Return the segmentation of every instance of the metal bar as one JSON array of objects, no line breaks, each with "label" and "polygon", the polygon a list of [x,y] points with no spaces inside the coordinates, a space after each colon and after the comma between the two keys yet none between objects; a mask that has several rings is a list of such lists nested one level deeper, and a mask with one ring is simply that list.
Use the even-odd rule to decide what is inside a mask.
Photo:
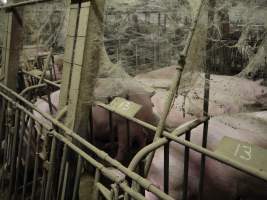
[{"label": "metal bar", "polygon": [[51,115],[55,114],[53,112],[53,108],[52,104],[51,99],[49,88],[48,87],[47,96],[47,102],[49,107],[49,111]]},{"label": "metal bar", "polygon": [[[186,200],[187,198],[188,190],[187,192],[188,186],[188,179],[189,163],[189,149],[190,151],[189,147],[185,147],[184,160],[184,169],[183,186],[183,193],[182,200]],[[185,140],[190,141],[191,134],[189,130],[185,135]]]},{"label": "metal bar", "polygon": [[[191,44],[192,39],[196,29],[197,23],[199,19],[201,9],[203,4],[203,0],[202,0],[198,8],[196,17],[195,18],[192,28],[187,39],[186,44],[178,62],[179,66],[177,67],[177,71],[174,79],[171,86],[169,93],[165,102],[164,107],[163,113],[158,125],[155,136],[153,141],[156,141],[162,135],[164,128],[166,119],[168,115],[171,108],[172,103],[176,93],[178,93],[178,91],[182,74],[183,70],[185,66],[187,56],[189,48]],[[148,156],[145,168],[145,178],[148,174],[148,172],[154,156],[155,152],[154,151]]]},{"label": "metal bar", "polygon": [[[131,145],[130,136],[131,138],[130,133],[130,124],[128,119],[126,119],[126,127],[127,141],[126,139],[127,143],[127,145],[130,149],[131,147]],[[129,96],[127,93],[126,98],[128,100],[129,100]]]},{"label": "metal bar", "polygon": [[109,115],[109,122],[110,132],[111,138],[111,142],[112,150],[115,145],[115,135],[113,129],[113,123],[112,112],[110,111],[108,111]]},{"label": "metal bar", "polygon": [[164,191],[167,195],[169,192],[169,142],[167,142],[164,146]]},{"label": "metal bar", "polygon": [[[208,116],[209,106],[209,97],[210,79],[210,74],[208,69],[207,68],[206,70],[205,77],[204,96],[204,109],[203,116]],[[201,157],[200,177],[199,184],[199,199],[202,200],[203,198],[204,176],[205,178],[205,164],[206,158],[205,154],[202,154]],[[203,130],[203,134],[202,147],[205,148],[206,148],[207,144],[208,134],[208,129],[209,121],[205,121],[207,122],[204,122]],[[206,67],[208,68],[208,66]]]},{"label": "metal bar", "polygon": [[[164,136],[175,141],[185,146],[187,146],[201,153],[203,153],[210,157],[214,158],[215,160],[219,160],[224,163],[229,165],[242,171],[265,180],[267,180],[267,176],[265,172],[259,172],[259,171],[247,166],[243,166],[239,163],[235,161],[231,160],[226,157],[219,155],[208,150],[186,141],[167,133],[165,133]],[[89,143],[72,131],[59,122],[56,121],[56,123],[59,127],[63,129],[67,135],[71,136],[93,152],[95,152],[97,156],[110,163],[126,174],[134,180],[138,179],[139,180],[136,182],[143,181],[143,178],[139,179],[139,176],[134,173],[130,170],[121,165],[120,163],[108,156],[105,152],[101,151]],[[19,99],[27,105],[27,104],[34,109],[38,110],[30,103],[23,98],[19,96],[18,95],[18,99]],[[50,116],[46,114],[42,114],[44,117],[53,122],[55,120]],[[8,91],[10,90],[1,84],[0,83],[0,88],[3,88]],[[145,187],[148,183],[145,181],[146,182],[141,184]],[[64,140],[66,143],[69,142],[66,138],[66,141]],[[154,190],[153,186],[151,190]],[[14,92],[12,91],[12,89],[10,93]]]},{"label": "metal bar", "polygon": [[50,0],[29,0],[27,1],[20,2],[18,3],[8,4],[0,7],[0,11],[2,9],[8,9],[18,7],[25,6],[33,4],[46,2],[48,1],[52,1]]},{"label": "metal bar", "polygon": [[65,194],[67,182],[68,173],[69,169],[69,163],[66,163],[65,171],[64,176],[62,189],[61,194],[61,200],[65,200]]},{"label": "metal bar", "polygon": [[25,198],[27,182],[28,176],[28,172],[30,156],[30,150],[32,135],[33,120],[34,119],[30,118],[29,125],[30,129],[29,134],[27,138],[28,139],[27,142],[26,157],[24,169],[24,172],[23,187],[22,200],[26,199]]},{"label": "metal bar", "polygon": [[[136,192],[129,187],[128,186],[125,182],[123,182],[118,185],[127,193],[135,199],[138,200],[147,200],[144,196],[137,192]],[[162,198],[160,199],[164,199],[166,198]],[[167,199],[171,199],[173,198],[169,198]]]},{"label": "metal bar", "polygon": [[97,186],[98,181],[99,183],[100,177],[101,174],[99,169],[96,169],[94,181],[94,189],[93,198],[95,199],[99,199],[99,190]]},{"label": "metal bar", "polygon": [[[115,110],[110,106],[98,101],[94,102],[95,104],[96,105],[106,109],[107,110],[108,110],[118,115],[123,117],[124,118],[128,119],[128,120],[144,127],[153,131],[156,131],[157,128],[154,126],[150,124],[138,119],[134,117],[130,117],[124,114],[120,113]],[[163,131],[163,133],[168,133],[165,131]]]},{"label": "metal bar", "polygon": [[[147,190],[153,193],[161,199],[172,200],[174,199],[172,198],[161,191],[150,182],[139,175],[131,171],[125,167],[119,162],[113,159],[106,153],[102,151],[98,150],[99,151],[98,155],[101,151],[101,155],[105,157],[99,157],[106,161],[112,164],[121,171],[129,176],[129,177],[138,182],[138,184],[145,188]],[[54,131],[53,132],[54,136],[56,137],[61,141],[67,144],[72,150],[76,152],[89,162],[94,166],[96,167],[106,176],[117,183],[121,183],[124,179],[123,177],[123,179],[114,174],[100,163],[98,162],[88,155],[83,151],[77,147],[71,142],[63,136]],[[97,147],[91,146],[95,149]]]},{"label": "metal bar", "polygon": [[[44,79],[43,82],[44,82],[59,89],[60,89],[60,84],[54,83],[54,82],[47,79]],[[31,74],[31,73],[24,70],[22,70],[22,74],[23,73],[30,76],[35,78],[39,80],[41,79],[41,77],[36,75]]]},{"label": "metal bar", "polygon": [[60,199],[60,193],[61,187],[63,183],[62,184],[63,178],[63,177],[65,169],[66,161],[68,150],[68,148],[66,144],[64,144],[63,150],[63,154],[62,156],[60,170],[59,179],[57,193],[57,199]]},{"label": "metal bar", "polygon": [[41,185],[42,189],[40,195],[40,200],[43,200],[45,197],[45,193],[47,178],[47,172],[45,168],[43,168],[43,172],[42,183],[42,187]]},{"label": "metal bar", "polygon": [[67,112],[67,108],[68,108],[66,105],[65,107],[58,111],[56,117],[56,118],[59,122],[64,116]]},{"label": "metal bar", "polygon": [[[133,171],[137,168],[136,167],[141,160],[148,154],[152,151],[167,143],[168,141],[168,139],[163,137],[154,142],[149,145],[148,145],[138,152],[132,160],[128,167],[128,169],[129,169]],[[187,122],[187,126],[184,126],[182,125],[175,129],[170,135],[179,136],[180,136],[201,124],[204,121],[208,119],[203,119],[201,120],[194,120],[188,123]],[[166,137],[166,135],[167,133],[162,134]]]},{"label": "metal bar", "polygon": [[89,135],[90,139],[90,141],[93,145],[95,141],[94,140],[94,133],[93,128],[94,130],[93,122],[93,118],[94,120],[93,115],[93,106],[90,106],[89,111],[90,112],[89,117],[90,131],[90,137]]},{"label": "metal bar", "polygon": [[[15,106],[21,110],[31,118],[38,122],[38,123],[42,124],[42,123],[39,118],[38,118],[35,116],[23,106],[22,106],[16,102],[12,99],[10,98],[2,92],[0,90],[0,95],[2,96],[11,103]],[[36,109],[34,109],[35,107],[38,108],[25,99],[19,96],[17,96],[23,99],[24,101],[22,102],[26,104],[25,105],[34,110]],[[43,125],[48,131],[51,127],[46,124],[43,124]],[[35,110],[42,115],[40,109],[39,111]],[[50,116],[50,117],[56,121],[55,119]],[[49,116],[49,115],[45,113],[45,115]],[[46,116],[45,118],[47,119]],[[49,118],[48,120],[50,121]],[[25,103],[26,102],[28,103]]]},{"label": "metal bar", "polygon": [[206,156],[218,161],[222,163],[232,167],[238,170],[246,173],[253,176],[263,180],[266,181],[267,181],[267,172],[257,170],[252,167],[244,165],[223,155],[213,152],[198,145],[187,141],[181,138],[179,138],[170,134],[167,134],[164,136],[171,140],[188,147],[202,154],[205,154]]},{"label": "metal bar", "polygon": [[109,189],[108,189],[102,184],[98,182],[97,184],[96,182],[96,186],[97,188],[101,193],[106,200],[114,200],[110,197],[111,195],[111,193]]},{"label": "metal bar", "polygon": [[36,190],[37,182],[38,175],[39,161],[39,154],[38,149],[39,151],[39,144],[40,136],[38,133],[36,140],[35,154],[34,169],[33,182],[32,187],[31,200],[35,200],[36,198],[35,194]]},{"label": "metal bar", "polygon": [[80,180],[82,166],[83,160],[83,159],[79,154],[78,158],[77,167],[75,176],[75,180],[73,192],[72,200],[76,200],[77,195],[79,190]]},{"label": "metal bar", "polygon": [[16,167],[15,185],[14,192],[14,199],[16,199],[17,191],[18,191],[19,181],[19,175],[21,172],[21,166],[22,168],[21,163],[22,165],[21,160],[22,154],[23,138],[25,130],[25,125],[27,122],[26,116],[24,112],[23,111],[21,117],[22,121],[21,128],[19,134],[19,138],[18,153]]},{"label": "metal bar", "polygon": [[116,184],[111,184],[110,198],[113,200],[119,200],[119,198],[118,185]]},{"label": "metal bar", "polygon": [[1,116],[0,114],[0,128],[1,126],[0,131],[0,140],[1,142],[4,136],[4,130],[3,132],[4,128],[5,114],[3,114],[6,112],[6,103],[5,99],[2,99],[1,106],[1,113],[3,113]]},{"label": "metal bar", "polygon": [[[145,162],[145,160],[142,160],[139,165],[139,172],[140,176],[142,176],[143,178],[144,174]],[[143,187],[140,187],[142,188],[138,188],[140,189],[140,193],[145,196],[145,191]]]},{"label": "metal bar", "polygon": [[50,60],[51,60],[52,53],[53,49],[51,48],[47,57],[47,59],[44,65],[44,67],[40,78],[38,84],[41,84],[43,81],[45,77],[47,69],[48,69]]},{"label": "metal bar", "polygon": [[9,199],[11,199],[12,193],[14,188],[15,178],[16,163],[17,151],[18,147],[17,149],[18,136],[20,121],[20,110],[18,109],[16,109],[15,118],[14,136],[13,138],[12,145],[13,146],[11,154],[11,171],[9,181],[8,198]]},{"label": "metal bar", "polygon": [[[49,115],[41,112],[39,110],[39,113],[49,120],[52,121],[65,131],[65,133],[75,139],[88,148],[92,151],[96,153],[97,156],[110,163],[129,176],[134,180],[135,180],[142,186],[147,190],[155,194],[161,198],[165,199],[172,199],[150,183],[151,182],[147,180],[134,173],[126,168],[117,161],[108,156],[105,152],[101,151],[97,148],[82,138],[71,130],[66,127],[62,124],[54,119]],[[30,107],[38,111],[39,109],[34,106],[23,98],[19,96],[17,98],[24,102]],[[8,92],[17,94],[7,88],[6,89]],[[53,135],[57,135],[58,138],[59,136],[55,131]],[[64,140],[66,144],[70,142],[66,139],[67,140]],[[0,84],[0,87],[4,87],[5,89],[5,86]]]},{"label": "metal bar", "polygon": [[47,200],[51,199],[50,195],[51,191],[51,187],[53,182],[54,169],[55,165],[55,159],[56,143],[56,139],[57,138],[53,137],[52,142],[49,161],[49,166],[47,182],[46,186],[45,195],[45,200]]},{"label": "metal bar", "polygon": [[33,85],[26,88],[22,91],[20,93],[21,96],[25,96],[26,93],[30,91],[38,88],[47,86],[46,82],[45,84],[44,82],[43,84]]}]

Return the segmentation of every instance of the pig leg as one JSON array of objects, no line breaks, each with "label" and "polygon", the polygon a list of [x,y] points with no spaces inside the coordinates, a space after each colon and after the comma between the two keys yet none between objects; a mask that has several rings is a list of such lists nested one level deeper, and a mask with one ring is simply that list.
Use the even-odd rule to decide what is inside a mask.
[{"label": "pig leg", "polygon": [[146,137],[147,139],[146,133],[142,127],[137,125],[136,124],[135,128],[131,128],[133,129],[132,133],[133,132],[134,135],[135,133],[135,140],[137,144],[135,145],[137,145],[137,149],[140,149],[146,146]]},{"label": "pig leg", "polygon": [[117,156],[116,154],[115,159],[119,161],[119,162],[123,162],[124,159],[127,151],[128,149],[128,139],[127,132],[126,123],[124,123],[120,122],[118,125],[117,129],[118,145]]}]

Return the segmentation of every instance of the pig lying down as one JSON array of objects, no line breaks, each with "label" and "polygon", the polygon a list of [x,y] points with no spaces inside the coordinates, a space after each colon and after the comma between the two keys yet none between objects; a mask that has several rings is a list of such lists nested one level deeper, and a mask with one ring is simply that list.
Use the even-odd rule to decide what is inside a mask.
[{"label": "pig lying down", "polygon": [[[220,163],[211,159],[207,158],[206,162],[204,191],[204,200],[235,200],[239,199],[246,200],[267,200],[267,183],[241,172],[226,165]],[[267,137],[266,133],[267,127],[267,123],[263,123],[262,120],[265,120],[267,116],[267,111],[262,112],[245,114],[247,116],[243,119],[239,117],[243,114],[228,116],[213,117],[210,121],[208,135],[208,149],[214,151],[223,137],[226,136],[260,146],[267,149]],[[182,199],[183,183],[184,157],[184,147],[176,143],[172,142],[170,144],[170,168],[169,193],[174,199]],[[197,199],[200,168],[200,154],[191,150],[190,153],[188,187],[188,199],[193,200]],[[163,191],[163,167],[164,157],[163,148],[156,151],[149,173],[148,178],[151,181]],[[203,125],[192,130],[191,135],[191,142],[201,145]],[[251,123],[247,123],[246,119],[250,116],[252,120],[258,119],[259,123],[256,126],[261,125],[255,133],[251,131],[255,126],[255,121]],[[146,192],[146,198],[152,200],[157,199],[155,196],[148,192]]]},{"label": "pig lying down", "polygon": [[[215,75],[211,75],[210,84],[210,89],[209,114],[212,116],[216,116],[227,113],[229,114],[242,112],[250,110],[261,110],[267,107],[267,88],[261,85],[260,86],[260,81],[253,81],[242,78],[231,76]],[[190,84],[182,82],[179,90],[179,94],[175,101],[167,119],[166,125],[169,127],[174,128],[183,123],[193,118],[202,116],[203,105],[204,81],[204,74],[199,73]],[[166,90],[170,86],[172,78],[176,72],[175,66],[171,66],[143,74],[138,75],[136,79],[145,84],[156,88],[156,94],[152,97],[152,101],[155,106],[154,110],[160,117],[163,112],[165,99],[168,93]]]}]

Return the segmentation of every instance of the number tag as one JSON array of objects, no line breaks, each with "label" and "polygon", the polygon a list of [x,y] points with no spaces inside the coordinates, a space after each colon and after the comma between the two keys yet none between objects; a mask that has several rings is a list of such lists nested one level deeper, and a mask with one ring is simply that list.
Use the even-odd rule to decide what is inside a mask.
[{"label": "number tag", "polygon": [[120,97],[116,97],[110,104],[111,107],[116,111],[121,114],[126,115],[130,117],[133,117],[138,113],[142,106],[131,101],[129,101],[125,99]]},{"label": "number tag", "polygon": [[220,142],[215,152],[221,154],[239,162],[254,168],[258,170],[267,172],[267,150],[262,148],[255,145],[250,144],[246,142],[243,142],[233,138],[225,136]]}]

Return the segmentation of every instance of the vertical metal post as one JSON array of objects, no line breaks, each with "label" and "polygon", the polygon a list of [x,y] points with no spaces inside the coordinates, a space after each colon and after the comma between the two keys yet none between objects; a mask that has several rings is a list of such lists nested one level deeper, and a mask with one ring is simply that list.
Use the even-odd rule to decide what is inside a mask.
[{"label": "vertical metal post", "polygon": [[164,147],[164,191],[167,195],[169,192],[169,145],[170,143],[169,142],[165,144]]},{"label": "vertical metal post", "polygon": [[99,191],[97,187],[97,183],[99,182],[101,173],[100,173],[99,169],[96,169],[94,183],[94,191],[93,198],[95,199],[99,199]]},{"label": "vertical metal post", "polygon": [[[140,176],[144,177],[144,174],[145,170],[144,172],[145,168],[144,170],[145,166],[145,160],[142,160],[139,165],[139,172]],[[145,196],[145,189],[144,188],[139,186],[140,192],[141,194]]]},{"label": "vertical metal post", "polygon": [[[209,108],[209,99],[210,79],[210,69],[212,57],[212,40],[209,40],[209,38],[207,38],[206,51],[207,52],[206,59],[205,77],[204,90],[203,114],[203,116],[208,116]],[[205,166],[206,156],[203,154],[201,154],[200,172],[199,189],[199,200],[203,199],[204,182],[205,172]],[[208,24],[214,23],[213,22],[215,13],[214,8],[216,4],[216,0],[209,0],[208,11]],[[208,132],[208,125],[209,121],[208,120],[204,122],[203,129],[203,134],[202,147],[206,148],[207,146]],[[209,34],[212,38],[213,34],[214,36],[213,29],[208,29]]]},{"label": "vertical metal post", "polygon": [[[205,171],[205,165],[206,157],[203,153],[201,156],[201,164],[200,173],[199,190],[199,199],[202,200],[203,198],[204,181]],[[205,77],[205,83],[204,100],[204,116],[208,116],[209,98],[209,84],[210,76],[209,72],[206,72]],[[202,147],[206,148],[207,147],[208,131],[208,126],[209,122],[208,120],[204,122],[203,129],[203,134]]]},{"label": "vertical metal post", "polygon": [[94,131],[94,124],[93,126],[94,120],[93,122],[94,117],[93,112],[93,106],[90,106],[89,111],[90,112],[89,117],[89,122],[90,128],[89,126],[90,131],[89,129],[90,133],[89,134],[89,139],[92,144],[96,143],[95,142],[94,133],[93,129]]},{"label": "vertical metal post", "polygon": [[62,188],[63,183],[62,182],[64,177],[63,177],[65,169],[67,156],[68,150],[68,148],[66,144],[64,144],[63,151],[63,153],[61,161],[60,171],[58,184],[57,195],[57,199],[60,199],[60,191]]},{"label": "vertical metal post", "polygon": [[4,81],[6,86],[7,86],[15,91],[16,91],[16,76],[18,72],[19,62],[19,58],[20,54],[19,53],[22,48],[22,32],[23,34],[21,20],[18,12],[15,7],[13,10],[9,13],[8,14],[8,30],[7,45],[7,49],[9,51],[5,53],[7,53],[5,63],[5,79]]},{"label": "vertical metal post", "polygon": [[29,118],[28,118],[24,112],[22,112],[21,119],[21,127],[19,133],[19,139],[18,152],[16,166],[15,184],[14,193],[14,199],[16,199],[17,191],[18,191],[19,181],[19,176],[21,172],[22,159],[22,155],[23,139],[25,131],[25,128]]},{"label": "vertical metal post", "polygon": [[53,183],[53,178],[55,166],[55,156],[56,146],[56,142],[57,142],[55,137],[53,137],[52,141],[51,152],[50,150],[49,166],[47,182],[46,186],[45,195],[45,200],[47,200],[51,199],[50,192],[51,194],[51,187]]},{"label": "vertical metal post", "polygon": [[61,192],[61,200],[65,200],[66,188],[67,183],[67,179],[68,175],[67,177],[69,170],[69,163],[67,162],[66,164],[64,176],[62,189]]},{"label": "vertical metal post", "polygon": [[37,182],[39,167],[39,148],[40,138],[40,134],[38,134],[36,140],[35,155],[34,167],[33,182],[32,187],[31,200],[35,200],[36,199],[36,195],[35,195],[37,187]]},{"label": "vertical metal post", "polygon": [[79,154],[78,159],[77,168],[76,170],[75,179],[73,193],[72,200],[76,200],[77,194],[78,196],[80,181],[81,171],[82,167],[83,159]]},{"label": "vertical metal post", "polygon": [[13,138],[12,145],[13,146],[11,154],[11,172],[9,180],[9,186],[8,195],[8,199],[11,199],[12,193],[13,187],[14,189],[15,175],[14,177],[15,173],[17,152],[18,133],[19,129],[20,121],[20,113],[19,109],[16,109],[15,118],[14,136]]},{"label": "vertical metal post", "polygon": [[[190,148],[189,147],[185,147],[184,158],[184,169],[183,186],[183,193],[182,200],[186,200],[187,198],[188,190],[187,192],[188,186],[188,179],[189,163],[189,152]],[[190,141],[190,137],[191,135],[190,131],[186,133],[185,138],[188,141]]]},{"label": "vertical metal post", "polygon": [[25,161],[24,171],[23,186],[22,200],[26,199],[25,198],[27,184],[28,176],[28,171],[30,159],[30,153],[32,136],[33,124],[33,120],[34,119],[30,118],[29,125],[30,130],[27,136],[27,145]]},{"label": "vertical metal post", "polygon": [[160,34],[161,30],[161,14],[159,11],[158,16],[158,28],[157,43],[157,63],[159,66],[160,62],[160,38],[161,32]]},{"label": "vertical metal post", "polygon": [[[131,144],[131,140],[130,137],[131,139],[130,130],[130,123],[128,119],[126,119],[126,127],[127,141],[127,145],[129,148]],[[129,99],[129,95],[127,93],[126,97],[127,101]]]},{"label": "vertical metal post", "polygon": [[[109,124],[111,139],[111,146],[112,150],[115,145],[115,134],[113,130],[113,121],[112,112],[111,111],[107,111],[109,112]],[[111,102],[111,98],[108,98],[109,104]]]},{"label": "vertical metal post", "polygon": [[41,189],[42,187],[40,195],[40,200],[46,199],[45,198],[45,193],[47,178],[47,171],[44,167],[43,169],[43,173],[42,180]]}]

